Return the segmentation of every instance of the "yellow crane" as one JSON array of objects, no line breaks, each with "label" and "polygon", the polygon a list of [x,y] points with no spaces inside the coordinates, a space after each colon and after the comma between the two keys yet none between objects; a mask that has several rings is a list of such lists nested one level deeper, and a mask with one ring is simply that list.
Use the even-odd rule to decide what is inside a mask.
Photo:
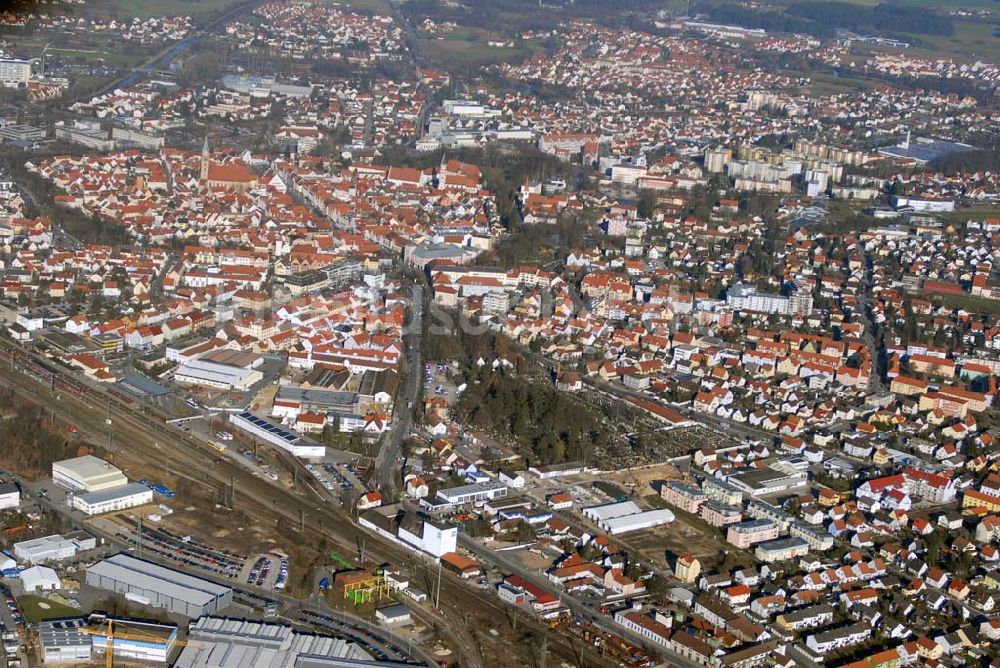
[{"label": "yellow crane", "polygon": [[[125,629],[115,628],[116,621],[109,618],[101,625],[84,626],[77,629],[80,633],[96,637],[106,637],[105,648],[105,662],[106,668],[113,668],[114,641],[118,639],[163,644],[166,640],[163,636],[144,632],[138,629],[129,628],[129,622],[118,622],[118,626],[125,625]],[[170,643],[170,647],[177,646],[183,647],[189,644],[188,641],[176,638]]]}]

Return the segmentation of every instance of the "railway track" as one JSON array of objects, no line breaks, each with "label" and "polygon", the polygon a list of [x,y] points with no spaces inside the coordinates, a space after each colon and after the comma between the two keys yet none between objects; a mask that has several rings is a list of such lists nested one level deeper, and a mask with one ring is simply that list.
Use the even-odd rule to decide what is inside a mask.
[{"label": "railway track", "polygon": [[[84,433],[101,434],[104,419],[93,415],[109,411],[117,434],[116,445],[136,462],[162,466],[164,457],[169,457],[171,469],[195,472],[209,481],[209,486],[219,491],[231,486],[234,479],[239,492],[231,502],[235,509],[252,510],[257,518],[282,522],[311,534],[323,535],[342,552],[354,554],[365,544],[365,562],[358,567],[385,562],[404,563],[412,559],[413,554],[357,527],[346,513],[338,509],[316,505],[318,501],[304,499],[293,492],[257,478],[235,463],[220,457],[211,447],[167,428],[151,427],[147,421],[166,417],[147,410],[142,417],[136,416],[134,404],[70,377],[49,360],[40,359],[17,344],[0,337],[0,357],[10,364],[0,363],[0,372],[16,384],[18,391],[54,412],[58,409],[61,415],[71,414],[73,423],[79,425]],[[436,621],[447,643],[455,647],[466,645],[445,618],[422,606],[422,616]],[[467,659],[465,665],[480,668],[484,664],[473,647],[462,652]],[[442,582],[442,598],[457,595],[467,597],[470,592]],[[56,393],[52,388],[66,382],[79,391]],[[23,387],[27,384],[39,384],[44,387]],[[313,478],[300,476],[307,483]]]},{"label": "railway track", "polygon": [[[111,415],[115,446],[137,463],[162,467],[165,459],[172,473],[208,488],[223,498],[228,487],[238,490],[230,502],[234,510],[253,511],[255,517],[268,521],[283,522],[308,534],[325,536],[341,553],[357,554],[363,544],[365,559],[360,568],[380,563],[413,564],[415,554],[361,528],[318,483],[299,460],[285,461],[297,469],[301,488],[298,493],[255,476],[238,463],[220,455],[207,444],[165,424],[168,415],[122,396],[89,384],[71,375],[71,371],[0,336],[0,374],[11,376],[9,369],[17,371],[10,380],[28,380],[17,384],[20,391],[79,427],[83,433],[99,437],[108,430],[102,415]],[[480,642],[467,627],[461,608],[468,606],[499,621],[507,620],[508,606],[484,594],[449,572],[441,577],[441,611],[427,605],[415,605],[419,617],[430,625],[433,621],[448,644],[459,649],[463,667],[480,668],[485,664]],[[575,639],[559,634],[551,634],[550,650],[559,649],[585,666],[608,665],[593,651],[581,653]],[[548,630],[544,624],[521,615],[520,624],[543,634]],[[39,384],[44,387],[26,388],[25,384]]]}]

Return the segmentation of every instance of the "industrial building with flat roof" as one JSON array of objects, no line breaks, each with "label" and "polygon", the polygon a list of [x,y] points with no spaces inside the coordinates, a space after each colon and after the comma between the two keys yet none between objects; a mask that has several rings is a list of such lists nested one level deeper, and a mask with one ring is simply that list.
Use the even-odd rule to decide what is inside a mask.
[{"label": "industrial building with flat roof", "polygon": [[20,561],[34,564],[46,562],[66,560],[74,558],[78,552],[94,549],[96,545],[96,538],[83,531],[77,531],[66,535],[52,535],[20,542],[13,545],[14,557]]},{"label": "industrial building with flat roof", "polygon": [[[46,621],[39,624],[38,632],[44,663],[49,664],[87,664],[91,662],[95,651],[104,655],[107,641],[107,618],[102,615],[92,615],[89,619],[85,618]],[[116,633],[112,647],[112,655],[116,659],[143,661],[165,664],[177,640],[177,626],[128,620],[113,619],[113,627]],[[128,636],[129,629],[141,634],[142,641]],[[79,630],[86,627],[86,633]]]},{"label": "industrial building with flat roof", "polygon": [[[111,618],[114,636],[112,644],[112,655],[117,659],[165,664],[170,656],[177,641],[177,625],[116,619]],[[95,615],[90,618],[95,630],[90,634],[94,652],[104,655],[106,650],[108,630],[107,619],[98,621]]]},{"label": "industrial building with flat roof", "polygon": [[585,516],[591,519],[607,532],[613,535],[654,527],[675,521],[675,516],[670,510],[664,509],[643,510],[632,501],[624,501],[585,508],[583,512]]},{"label": "industrial building with flat roof", "polygon": [[507,495],[508,486],[500,482],[495,480],[486,482],[463,485],[452,488],[439,490],[436,495],[446,502],[454,505],[458,505],[496,499]]},{"label": "industrial building with flat roof", "polygon": [[120,469],[103,460],[91,455],[87,455],[52,463],[52,476],[53,482],[71,491],[97,492],[124,486],[128,483],[128,479]]},{"label": "industrial building with flat roof", "polygon": [[190,626],[187,645],[174,663],[174,668],[200,668],[207,665],[216,668],[247,668],[251,666],[292,666],[309,668],[412,665],[398,662],[376,660],[357,644],[345,638],[300,633],[285,625],[214,617],[203,617]]},{"label": "industrial building with flat roof", "polygon": [[0,481],[0,510],[12,508],[17,508],[20,504],[20,489],[15,483],[9,482],[4,482]]},{"label": "industrial building with flat roof", "polygon": [[263,379],[263,374],[255,368],[262,364],[263,358],[259,355],[227,349],[218,349],[207,353],[196,359],[191,360],[178,367],[174,374],[174,381],[181,384],[199,385],[229,390],[246,390]]},{"label": "industrial building with flat roof", "polygon": [[771,467],[765,467],[731,475],[726,479],[730,484],[744,493],[754,497],[766,496],[785,492],[806,485],[809,479],[808,471],[781,471]]},{"label": "industrial building with flat roof", "polygon": [[79,629],[87,624],[83,619],[70,619],[66,620],[46,621],[40,623],[38,627],[38,634],[43,662],[47,664],[85,664],[90,661],[92,650],[92,641],[90,636],[82,633]]},{"label": "industrial building with flat roof", "polygon": [[306,440],[300,436],[253,414],[246,410],[238,414],[234,413],[230,414],[229,419],[235,426],[269,443],[289,452],[295,457],[316,458],[323,458],[326,454],[326,447]]},{"label": "industrial building with flat roof", "polygon": [[72,498],[72,506],[88,515],[119,511],[147,504],[153,502],[153,490],[137,481],[121,487],[76,495]]},{"label": "industrial building with flat roof", "polygon": [[279,386],[276,396],[274,401],[294,402],[298,403],[302,411],[311,411],[358,412],[358,396],[357,392],[351,392],[310,387],[290,386]]},{"label": "industrial building with flat roof", "polygon": [[88,586],[109,590],[122,595],[131,594],[135,597],[149,602],[150,606],[163,608],[171,612],[193,618],[215,613],[232,603],[233,589],[120,553],[87,568],[85,581]]},{"label": "industrial building with flat roof", "polygon": [[628,515],[608,519],[600,523],[601,527],[609,533],[613,535],[655,527],[670,523],[675,520],[674,514],[669,509],[652,509]]},{"label": "industrial building with flat roof", "polygon": [[975,147],[967,144],[936,139],[918,137],[913,139],[908,135],[905,141],[897,145],[879,148],[877,153],[892,158],[913,160],[917,165],[924,165],[940,157],[968,151],[975,150]]}]

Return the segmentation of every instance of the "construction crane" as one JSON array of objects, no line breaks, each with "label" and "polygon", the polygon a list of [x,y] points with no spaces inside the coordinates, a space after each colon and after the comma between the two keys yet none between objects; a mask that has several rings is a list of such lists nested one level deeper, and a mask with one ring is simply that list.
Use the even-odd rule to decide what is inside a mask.
[{"label": "construction crane", "polygon": [[[100,626],[93,625],[81,627],[76,630],[80,633],[96,637],[102,637],[106,638],[104,650],[106,668],[114,668],[114,640],[128,640],[151,643],[164,644],[167,640],[161,635],[150,634],[133,628],[127,628],[123,630],[115,628],[115,621],[109,618]],[[170,643],[170,647],[176,646],[183,647],[189,645],[188,641],[176,638]],[[128,622],[119,622],[119,625],[123,624],[128,627]]]}]

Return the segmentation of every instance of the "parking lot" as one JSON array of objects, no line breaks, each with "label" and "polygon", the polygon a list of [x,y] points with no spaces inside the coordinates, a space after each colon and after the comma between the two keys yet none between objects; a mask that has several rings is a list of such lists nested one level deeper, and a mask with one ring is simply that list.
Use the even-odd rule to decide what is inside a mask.
[{"label": "parking lot", "polygon": [[447,376],[450,370],[446,365],[440,364],[435,365],[424,364],[424,395],[426,399],[432,396],[444,398],[450,406],[457,400],[458,394],[456,384]]},{"label": "parking lot", "polygon": [[238,578],[243,571],[247,561],[246,557],[224,549],[216,549],[186,536],[181,536],[168,530],[144,524],[140,533],[137,521],[129,517],[118,517],[115,532],[133,548],[137,553],[141,550],[151,552],[174,562],[178,565],[198,569],[228,578]]},{"label": "parking lot", "polygon": [[0,625],[6,628],[0,630],[1,633],[4,629],[23,634],[25,630],[25,624],[21,612],[11,591],[6,585],[0,584],[0,594],[4,597],[5,603],[4,607],[0,610]]},{"label": "parking lot", "polygon": [[350,463],[338,464],[327,463],[321,465],[307,464],[306,468],[329,493],[338,495],[353,489],[359,492],[367,491],[358,477],[354,465]]},{"label": "parking lot", "polygon": [[248,560],[239,576],[240,581],[246,584],[263,588],[269,590],[283,590],[287,585],[289,570],[289,562],[286,556],[275,553],[260,555],[254,560]]}]

